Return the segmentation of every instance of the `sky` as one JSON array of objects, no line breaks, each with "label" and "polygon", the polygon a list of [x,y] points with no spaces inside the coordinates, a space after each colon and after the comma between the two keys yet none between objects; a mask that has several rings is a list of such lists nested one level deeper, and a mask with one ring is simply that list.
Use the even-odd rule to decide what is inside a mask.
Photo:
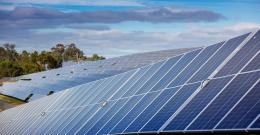
[{"label": "sky", "polygon": [[36,50],[38,51],[47,50],[59,43],[67,44],[74,43],[88,56],[96,53],[104,56],[108,58],[136,53],[179,48],[183,48],[205,46],[211,45],[248,32],[254,31],[260,28],[260,0],[0,0],[0,45],[6,43],[14,43],[19,51],[25,50],[32,51]]}]

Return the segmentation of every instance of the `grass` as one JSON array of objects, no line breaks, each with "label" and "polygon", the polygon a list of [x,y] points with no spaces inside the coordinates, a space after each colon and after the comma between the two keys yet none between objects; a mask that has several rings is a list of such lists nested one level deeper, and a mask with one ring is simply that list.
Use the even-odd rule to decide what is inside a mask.
[{"label": "grass", "polygon": [[19,99],[4,95],[0,94],[0,104],[1,102],[0,107],[0,111],[2,111],[6,109],[10,109],[9,108],[17,106],[25,103],[24,101]]}]

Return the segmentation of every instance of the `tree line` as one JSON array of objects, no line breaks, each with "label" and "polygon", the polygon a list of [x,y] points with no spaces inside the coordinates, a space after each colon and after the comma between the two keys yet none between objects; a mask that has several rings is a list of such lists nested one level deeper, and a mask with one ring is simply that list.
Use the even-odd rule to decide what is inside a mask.
[{"label": "tree line", "polygon": [[94,54],[90,57],[86,57],[83,52],[83,51],[76,47],[77,46],[73,43],[66,45],[62,44],[58,44],[50,49],[50,51],[43,51],[39,52],[37,51],[29,52],[25,50],[21,51],[23,52],[18,52],[15,47],[16,45],[14,44],[6,43],[0,46],[0,79],[3,77],[14,77],[18,76],[37,72],[44,71],[47,69],[51,69],[58,68],[62,66],[62,62],[69,61],[84,61],[88,60],[89,61],[93,61],[105,59],[105,57]]}]

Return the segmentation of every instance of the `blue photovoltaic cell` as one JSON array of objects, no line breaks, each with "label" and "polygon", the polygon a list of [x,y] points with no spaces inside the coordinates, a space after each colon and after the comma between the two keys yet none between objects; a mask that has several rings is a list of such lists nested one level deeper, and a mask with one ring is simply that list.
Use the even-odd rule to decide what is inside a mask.
[{"label": "blue photovoltaic cell", "polygon": [[[260,31],[258,31],[255,36],[255,38],[251,38],[237,53],[218,73],[216,76],[218,77],[227,75],[232,74],[238,73],[239,70],[242,69],[242,68],[260,49]],[[237,66],[234,66],[235,65]]]},{"label": "blue photovoltaic cell", "polygon": [[70,133],[76,132],[78,128],[80,128],[86,120],[92,116],[90,115],[92,115],[97,111],[100,106],[101,105],[94,105],[96,106],[91,107],[93,106],[83,107],[82,110],[78,111],[75,116],[65,123],[64,124],[62,127],[57,128],[57,131],[53,131],[58,134],[58,133],[65,134],[69,132]]},{"label": "blue photovoltaic cell", "polygon": [[127,127],[120,127],[120,125],[118,125],[109,133],[121,133],[125,129],[124,133],[133,132],[138,132],[142,127],[163,105],[176,93],[179,88],[180,87],[175,87],[177,88],[172,88],[164,90],[147,108],[137,117],[134,119],[128,119],[128,122],[130,122],[126,124],[130,125],[126,128]]},{"label": "blue photovoltaic cell", "polygon": [[[49,96],[45,98],[40,99],[36,101],[31,104],[26,105],[28,104],[23,105],[23,110],[22,112],[17,114],[15,117],[20,118],[26,119],[27,118],[32,116],[30,115],[39,115],[39,111],[44,110],[50,106],[53,102],[60,97],[60,94],[58,93],[56,93],[51,96]],[[27,110],[29,111],[26,111]]]},{"label": "blue photovoltaic cell", "polygon": [[256,57],[244,68],[242,72],[250,71],[255,70],[256,70],[260,69],[260,53],[258,53]]},{"label": "blue photovoltaic cell", "polygon": [[[55,112],[53,112],[57,114],[55,115],[59,115],[53,118],[55,119],[50,121],[52,121],[52,124],[47,124],[51,126],[47,126],[44,130],[42,130],[44,134],[58,134],[54,132],[58,132],[64,127],[60,125],[64,124],[63,121],[64,123],[64,119],[66,119],[66,124],[68,124],[69,118],[72,117],[78,113],[75,113],[83,110],[82,108],[78,108],[76,109],[72,109],[66,110]],[[62,114],[65,114],[61,116],[58,116]],[[39,134],[39,132],[36,133]]]},{"label": "blue photovoltaic cell", "polygon": [[[129,123],[130,120],[133,120],[141,111],[145,109],[145,107],[149,105],[152,101],[160,92],[152,92],[154,93],[149,93],[143,97],[133,109],[129,112],[129,110],[126,110],[123,108],[108,121],[105,122],[107,122],[106,125],[104,125],[101,129],[97,134],[108,134],[111,129],[116,125],[122,127],[123,129],[126,128]],[[96,133],[98,131],[97,129]],[[128,122],[126,122],[127,120]],[[119,122],[120,121],[122,122]]]},{"label": "blue photovoltaic cell", "polygon": [[168,87],[172,87],[184,84],[202,65],[214,54],[217,50],[218,49],[223,45],[223,42],[216,44],[208,47],[203,50],[189,65],[190,66],[186,67],[184,71],[175,79],[174,80]]},{"label": "blue photovoltaic cell", "polygon": [[[6,127],[8,128],[3,132],[0,133],[4,135],[11,134],[17,135],[21,133],[22,133],[24,129],[27,129],[27,123],[26,123],[20,119],[15,119],[17,120],[13,120],[10,125],[11,126]],[[30,122],[40,116],[32,116],[27,119],[25,119],[30,121],[28,122]]]},{"label": "blue photovoltaic cell", "polygon": [[85,111],[84,109],[82,113],[79,113],[77,117],[71,122],[74,124],[69,123],[72,125],[70,126],[66,126],[66,128],[64,128],[64,130],[60,133],[63,134],[72,134],[76,133],[77,130],[84,125],[84,123],[88,121],[89,117],[90,119],[91,117],[100,107],[100,105],[96,105],[92,107],[92,109],[91,107],[89,111],[83,112]]},{"label": "blue photovoltaic cell", "polygon": [[142,77],[151,66],[148,66],[144,67],[139,69],[141,70],[138,70],[136,74],[133,76],[132,77],[123,87],[121,87],[119,91],[115,93],[111,99],[112,100],[118,99],[121,98],[122,95],[128,91],[131,86],[135,84],[136,81]]},{"label": "blue photovoltaic cell", "polygon": [[[53,105],[48,109],[51,110],[55,110],[64,109],[64,105],[66,104],[70,104],[72,101],[72,97],[76,97],[77,94],[81,94],[79,95],[82,96],[87,96],[82,93],[77,92],[74,94],[71,93],[75,92],[77,87],[73,88],[75,89],[71,89],[64,92],[66,92],[64,96],[62,96],[58,103]],[[79,104],[82,105],[88,105],[97,95],[103,91],[103,89],[107,87],[109,83],[114,79],[110,78],[108,79],[104,79],[97,82],[96,83],[95,85],[97,86],[92,89],[89,90],[94,91],[95,91],[95,93],[91,95],[92,96],[88,98],[88,101],[85,101],[84,104]],[[82,86],[83,88],[88,87],[88,84],[86,84]],[[89,93],[87,92],[86,94],[90,94],[90,91]],[[85,99],[87,97],[83,98]],[[81,87],[80,85],[79,87]],[[79,98],[78,96],[77,98]]]},{"label": "blue photovoltaic cell", "polygon": [[11,85],[5,84],[1,87],[1,93],[12,96],[18,98],[25,99],[28,95],[32,93],[34,94],[29,101],[32,101],[39,98],[44,97],[51,91],[55,92],[67,89],[79,85],[118,74],[150,64],[167,59],[174,56],[196,49],[197,48],[189,48],[185,49],[178,49],[159,51],[141,54],[137,54],[108,59],[94,62],[83,62],[79,64],[76,64],[72,66],[68,66],[60,68],[32,74],[21,76],[22,78],[32,79],[29,81],[18,80],[16,83]]},{"label": "blue photovoltaic cell", "polygon": [[199,83],[196,83],[192,84],[186,85],[179,90],[174,97],[169,100],[166,105],[165,104],[161,110],[153,117],[152,118],[141,130],[141,132],[150,131],[158,131],[165,122],[171,117],[184,102],[198,89],[201,84]]},{"label": "blue photovoltaic cell", "polygon": [[[70,108],[71,106],[75,107],[84,105],[88,105],[89,104],[91,99],[93,99],[90,97],[97,95],[95,94],[99,94],[100,91],[95,88],[97,87],[102,83],[100,82],[95,82],[91,85],[81,85],[84,87],[80,87],[80,91],[77,92],[81,94],[77,97],[76,97],[75,101],[70,101],[72,100],[68,101],[71,103],[69,104],[68,104],[66,108]],[[73,91],[72,89],[71,91]]]},{"label": "blue photovoltaic cell", "polygon": [[145,84],[144,84],[136,94],[139,94],[146,93],[161,79],[171,68],[180,58],[181,57],[175,57],[170,59],[154,74]]},{"label": "blue photovoltaic cell", "polygon": [[[23,114],[23,112],[16,115],[16,118],[13,118],[13,120],[11,120],[10,126],[5,130],[11,132],[17,132],[14,134],[18,134],[24,130],[23,128],[27,129],[28,124],[29,124],[33,123],[35,119],[32,118],[39,117],[40,114],[39,113],[35,113],[35,111],[31,108],[33,110],[31,113],[27,111],[27,113]],[[46,102],[46,99],[42,100],[43,99],[39,99],[36,104],[35,103],[32,107],[31,105],[32,108],[33,106],[38,109],[42,109],[43,105],[42,104],[38,107],[34,106],[42,102]],[[30,109],[30,107],[29,107],[25,105],[24,104],[23,110],[26,111],[24,110]],[[2,133],[0,134],[8,134],[6,133],[0,132]],[[21,115],[25,117],[20,117]],[[26,121],[22,120],[25,119],[26,119]],[[51,100],[50,97],[49,100]],[[16,129],[15,130],[15,131],[12,130]],[[39,101],[40,100],[42,101]],[[8,129],[9,128],[11,129]]]},{"label": "blue photovoltaic cell", "polygon": [[239,129],[243,128],[247,128],[252,121],[260,114],[260,83],[258,83],[243,99],[241,102],[239,102],[233,110],[227,116],[217,127],[217,129],[235,129],[235,128]]},{"label": "blue photovoltaic cell", "polygon": [[[30,134],[35,134],[32,129],[33,126],[36,130],[34,131],[37,131],[37,135],[38,134],[42,132],[44,132],[48,129],[51,128],[50,123],[53,122],[55,122],[51,124],[53,124],[57,121],[55,120],[60,120],[58,119],[60,112],[61,111],[56,111],[58,112],[46,112],[46,115],[44,116],[39,117],[40,115],[39,113],[38,119],[36,118],[38,120],[34,121],[33,122],[32,120],[30,124],[34,124],[28,127],[30,128],[27,128],[31,130],[27,130],[27,132],[25,133]],[[67,110],[62,112],[66,113],[70,113],[72,111],[70,110]],[[40,126],[42,128],[39,128],[39,124]],[[35,120],[34,118],[33,120]]]},{"label": "blue photovoltaic cell", "polygon": [[220,65],[240,44],[249,34],[245,34],[247,35],[244,35],[228,40],[220,49],[203,67],[197,72],[195,76],[193,76],[189,83],[200,81],[207,79],[217,68]]},{"label": "blue photovoltaic cell", "polygon": [[169,71],[155,86],[151,89],[151,91],[155,91],[160,90],[166,88],[167,85],[182,71],[187,65],[189,63],[199,54],[202,49],[198,49],[200,50],[193,51],[188,53],[184,55],[176,65],[171,69]]},{"label": "blue photovoltaic cell", "polygon": [[[76,109],[68,109],[70,110],[59,111],[55,112],[55,111],[47,113],[45,114],[47,115],[38,120],[34,124],[26,134],[43,134],[47,132],[48,130],[52,130],[49,132],[54,132],[54,130],[56,130],[51,128],[56,120],[61,119],[63,118],[59,118],[60,113],[67,113],[67,114],[71,113],[76,112]],[[76,124],[72,126],[76,126],[75,128],[71,127],[70,126],[68,130],[73,130],[73,132],[76,132],[80,126],[82,126],[84,122],[86,122],[91,116],[94,113],[98,110],[99,106],[100,105],[96,105],[96,106],[85,107],[83,110],[79,110],[81,111],[82,118],[81,120],[77,119],[77,124],[76,122],[72,122],[72,123]],[[54,125],[57,126],[59,125]]]},{"label": "blue photovoltaic cell", "polygon": [[[111,111],[115,113],[116,111],[122,107],[122,105],[124,105],[128,100],[128,98],[123,98],[125,99],[121,99],[117,101],[111,101],[116,103],[111,104],[109,101],[108,104],[106,106],[102,107],[100,107],[100,108],[93,116],[92,115],[88,121],[85,121],[84,126],[83,126],[80,128],[79,129],[76,133],[79,134],[85,134],[95,123],[97,121],[105,114],[109,111]],[[134,97],[131,99],[136,100],[138,99],[138,97]]]},{"label": "blue photovoltaic cell", "polygon": [[[118,87],[122,85],[122,80],[126,80],[122,78],[124,78],[124,75],[120,74],[119,76],[115,76],[113,80],[109,83],[111,84],[108,84],[106,88],[102,90],[102,92],[95,97],[94,100],[93,100],[89,103],[92,104],[103,102],[106,101],[109,96],[111,96],[112,93],[110,92],[113,91],[117,90]],[[117,85],[118,84],[120,85]]]},{"label": "blue photovoltaic cell", "polygon": [[4,125],[5,125],[10,122],[10,120],[14,118],[22,112],[24,108],[24,106],[17,106],[17,108],[11,108],[1,112],[0,119],[1,119],[0,124],[0,132],[3,126]]},{"label": "blue photovoltaic cell", "polygon": [[118,117],[122,117],[123,116],[133,108],[140,100],[144,95],[138,95],[140,96],[135,96],[133,97],[129,100],[128,100],[126,104],[120,105],[115,104],[109,111],[105,113],[105,115],[98,120],[91,128],[89,128],[87,132],[84,133],[86,134],[94,134],[98,132],[101,127],[105,124],[106,124],[106,122],[110,120],[110,118],[114,116],[114,114],[119,114]]},{"label": "blue photovoltaic cell", "polygon": [[[259,130],[260,126],[260,117],[258,117],[258,118],[253,124],[250,128],[258,128]],[[260,114],[259,113],[259,115],[260,115]]]},{"label": "blue photovoltaic cell", "polygon": [[128,97],[134,95],[147,80],[160,68],[165,61],[163,61],[158,63],[157,63],[152,66],[137,82],[122,96],[124,97]]},{"label": "blue photovoltaic cell", "polygon": [[[77,86],[77,89],[74,90],[78,91],[75,95],[71,96],[67,96],[67,100],[64,101],[66,102],[62,102],[62,104],[60,103],[61,108],[67,108],[71,106],[71,104],[75,104],[76,107],[76,105],[80,100],[78,99],[82,99],[81,97],[87,96],[88,92],[89,94],[90,92],[88,88],[91,88],[91,85],[84,85],[80,86]],[[57,109],[59,108],[54,108]],[[71,93],[70,95],[72,95]]]},{"label": "blue photovoltaic cell", "polygon": [[129,72],[123,74],[126,74],[121,77],[123,78],[119,78],[121,79],[112,87],[110,89],[105,95],[101,98],[100,99],[98,102],[98,103],[103,102],[109,99],[122,85],[131,77],[134,72],[133,71],[129,71]]},{"label": "blue photovoltaic cell", "polygon": [[224,90],[204,111],[191,125],[188,129],[189,130],[199,130],[212,129],[221,119],[236,103],[248,90],[259,78],[260,74],[260,70],[259,72],[249,73],[238,75]]},{"label": "blue photovoltaic cell", "polygon": [[223,78],[211,80],[210,81],[207,85],[207,86],[202,89],[179,113],[168,125],[164,130],[166,131],[173,130],[184,130],[195,117],[201,112],[204,107],[206,107],[209,102],[218,94],[231,79],[233,77],[226,77],[224,78]]},{"label": "blue photovoltaic cell", "polygon": [[[139,55],[144,57],[140,60],[129,56],[125,59],[118,58],[113,60],[108,60],[76,66],[77,68],[70,67],[38,73],[22,76],[33,80],[31,81],[24,81],[20,80],[14,85],[6,85],[0,88],[2,92],[19,97],[27,97],[30,93],[34,93],[32,100],[39,98],[38,100],[10,109],[0,113],[0,134],[6,135],[49,134],[126,134],[174,132],[175,133],[213,132],[254,131],[259,131],[260,127],[260,95],[259,91],[260,87],[259,79],[260,75],[259,67],[260,31],[258,31],[244,46],[240,45],[249,34],[234,38],[223,44],[223,42],[207,47],[192,49],[190,50],[196,50],[174,57],[165,57],[165,52],[161,53],[162,57],[156,53],[158,57],[147,55]],[[206,85],[202,85],[201,81],[209,77],[224,62],[226,63],[215,78],[209,80]],[[43,98],[50,90],[59,91],[59,90],[68,89]],[[225,61],[229,56],[233,56],[229,61]],[[84,72],[84,68],[89,69]],[[46,79],[41,77],[46,75]],[[145,67],[137,68],[144,65]],[[104,79],[99,78],[109,77]],[[243,69],[241,73],[239,71]]]},{"label": "blue photovoltaic cell", "polygon": [[[67,114],[66,116],[56,120],[60,122],[55,122],[58,124],[53,124],[52,126],[47,129],[49,130],[43,131],[47,134],[57,134],[63,130],[67,130],[66,131],[68,130],[64,128],[68,125],[72,125],[76,123],[73,122],[73,119],[75,119],[79,113],[85,111],[89,111],[90,107],[79,107],[81,108],[71,109],[67,112],[70,112],[65,114]],[[60,113],[64,113],[68,111],[62,111],[64,112],[60,112]],[[27,132],[26,134],[28,134]]]}]

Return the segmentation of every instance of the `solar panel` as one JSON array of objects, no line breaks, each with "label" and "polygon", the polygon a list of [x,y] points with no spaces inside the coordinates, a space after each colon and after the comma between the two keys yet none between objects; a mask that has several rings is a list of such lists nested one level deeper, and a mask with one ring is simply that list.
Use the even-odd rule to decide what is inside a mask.
[{"label": "solar panel", "polygon": [[[255,37],[259,37],[260,35],[260,31],[258,31],[253,38],[251,38],[236,54],[218,73],[216,76],[222,76],[232,74],[238,73],[241,68],[254,56],[257,51],[259,51],[260,47],[260,42],[259,38],[254,38]],[[237,66],[234,66],[235,65]]]},{"label": "solar panel", "polygon": [[260,101],[259,96],[260,98],[260,91],[259,93],[260,88],[260,84],[258,79],[258,82],[249,89],[247,94],[244,95],[241,99],[222,119],[222,121],[218,122],[219,123],[215,126],[216,128],[217,129],[243,129],[247,128],[250,123],[260,114]]},{"label": "solar panel", "polygon": [[[127,119],[126,122],[123,121],[119,123],[121,124],[116,125],[110,133],[121,133],[125,132],[130,133],[135,132],[135,133],[139,131],[149,120],[168,100],[170,100],[171,97],[176,94],[176,93],[179,89],[179,87],[174,87],[176,88],[165,89],[167,90],[162,91],[160,95],[155,98],[150,104],[149,106],[145,107],[143,111],[142,111],[133,119]],[[125,116],[128,117],[128,115]],[[130,123],[125,123],[128,122]],[[162,100],[163,99],[165,100]]]},{"label": "solar panel", "polygon": [[[260,72],[258,62],[259,49],[255,44],[255,40],[260,39],[258,32],[243,35],[208,47],[198,48],[194,50],[175,57],[116,75],[88,83],[76,86],[18,107],[0,113],[0,133],[5,134],[113,134],[146,133],[181,133],[186,132],[191,133],[228,132],[241,131],[239,132],[259,131],[260,105],[259,84]],[[237,60],[234,71],[229,71],[232,62]],[[241,55],[246,52],[251,55]],[[254,47],[251,51],[248,46]]]},{"label": "solar panel", "polygon": [[194,48],[188,48],[186,49],[177,49],[167,50],[152,52],[137,54],[112,58],[95,62],[82,62],[82,63],[51,70],[22,76],[18,78],[30,79],[30,81],[25,81],[19,80],[14,84],[5,84],[0,87],[1,93],[7,95],[15,97],[23,100],[27,98],[30,94],[34,95],[28,100],[34,100],[47,95],[51,91],[56,92],[82,84],[111,76],[118,74],[147,65],[164,60],[169,58],[183,53],[189,51],[196,49]]},{"label": "solar panel", "polygon": [[189,81],[190,82],[195,82],[204,80],[208,78],[223,62],[227,57],[231,55],[234,50],[237,49],[246,38],[249,34],[245,34],[245,35],[240,36],[229,40],[224,43],[224,44],[218,52],[210,59],[209,60]]},{"label": "solar panel", "polygon": [[204,129],[202,130],[210,129],[214,128],[214,127],[224,116],[235,104],[248,90],[259,78],[260,74],[260,72],[256,72],[258,73],[250,73],[238,75],[218,96],[208,107],[204,110],[203,111],[188,128],[188,130],[197,130]]},{"label": "solar panel", "polygon": [[[191,84],[185,85],[179,89],[177,93],[165,104],[163,106],[145,125],[140,129],[138,130],[141,132],[147,132],[158,131],[163,124],[167,121],[174,112],[176,112],[179,107],[196,91],[200,87],[200,83],[193,83],[195,84]],[[163,98],[160,100],[164,100]]]},{"label": "solar panel", "polygon": [[180,75],[179,75],[170,83],[168,87],[172,87],[181,85],[185,83],[197,70],[198,72],[198,69],[203,67],[211,57],[213,57],[216,52],[220,49],[223,44],[223,42],[216,44],[205,48],[190,64],[182,71]]},{"label": "solar panel", "polygon": [[[97,130],[97,133],[100,134],[105,134],[109,133],[110,130],[116,125],[118,125],[120,127],[125,127],[130,123],[129,120],[133,120],[139,113],[153,101],[155,97],[156,97],[161,93],[159,91],[155,92],[149,93],[144,96],[143,97],[135,106],[131,108],[131,110],[125,113],[119,112],[114,115],[110,120],[107,120],[107,122],[103,124],[99,123],[96,124],[98,128],[99,127],[100,130]],[[120,111],[125,111],[123,107]],[[126,114],[128,115],[123,115]],[[127,118],[125,117],[128,116]],[[124,124],[125,126],[122,125]],[[119,122],[120,120],[120,124]]]},{"label": "solar panel", "polygon": [[252,130],[257,129],[259,130],[260,128],[259,129],[260,125],[260,116],[258,113],[258,117],[252,122],[252,125],[249,125],[248,128]]},{"label": "solar panel", "polygon": [[175,116],[170,122],[165,129],[165,131],[184,130],[193,119],[201,112],[203,108],[205,108],[214,97],[221,92],[221,91],[227,83],[231,80],[233,76],[227,76],[229,77],[220,78],[211,80],[209,84],[196,95],[181,111],[177,114]]},{"label": "solar panel", "polygon": [[172,67],[162,79],[157,83],[156,84],[151,90],[151,91],[155,91],[163,89],[176,77],[178,76],[178,75],[187,65],[188,64],[195,58],[193,57],[196,57],[202,49],[201,49],[194,51],[183,56],[182,57],[174,67]]}]

